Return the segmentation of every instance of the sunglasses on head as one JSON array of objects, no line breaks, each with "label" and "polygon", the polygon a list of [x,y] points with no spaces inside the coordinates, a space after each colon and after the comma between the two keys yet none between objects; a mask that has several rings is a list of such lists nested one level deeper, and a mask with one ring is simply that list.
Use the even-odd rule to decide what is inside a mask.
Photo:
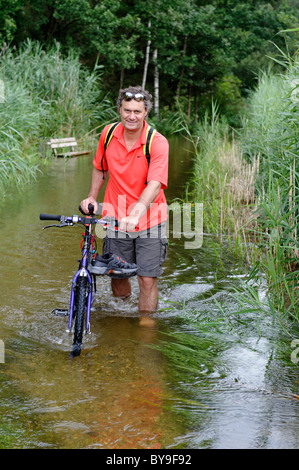
[{"label": "sunglasses on head", "polygon": [[123,95],[123,100],[128,101],[129,101],[133,99],[139,102],[139,101],[143,101],[145,100],[145,96],[141,93],[139,92],[135,93],[131,92],[125,92]]}]

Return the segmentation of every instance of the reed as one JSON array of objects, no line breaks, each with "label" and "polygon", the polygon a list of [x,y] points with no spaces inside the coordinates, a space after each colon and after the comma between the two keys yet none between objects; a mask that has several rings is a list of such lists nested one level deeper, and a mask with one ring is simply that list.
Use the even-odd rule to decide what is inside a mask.
[{"label": "reed", "polygon": [[[237,134],[237,140],[226,124],[219,119],[217,108],[214,104],[210,114],[206,116],[192,135],[185,121],[183,126],[194,147],[195,155],[194,176],[189,194],[193,195],[195,201],[204,202],[204,226],[206,231],[221,237],[230,244],[233,254],[247,262],[251,271],[250,278],[257,282],[261,274],[266,276],[269,292],[267,299],[269,312],[276,312],[284,326],[292,320],[299,322],[298,282],[299,264],[298,224],[299,220],[299,174],[298,170],[299,102],[297,95],[298,81],[293,78],[299,75],[299,62],[291,62],[284,75],[262,74],[257,87],[248,101],[247,112],[243,119],[243,128]],[[252,299],[251,290],[248,289],[249,306]]]},{"label": "reed", "polygon": [[[232,234],[235,240],[245,237],[244,228],[256,223],[251,215],[252,207],[255,203],[255,175],[260,161],[257,157],[252,165],[244,159],[239,145],[235,141],[234,134],[225,121],[219,119],[217,106],[212,104],[211,113],[206,113],[204,118],[191,133],[186,122],[182,116],[182,126],[193,146],[195,158],[193,173],[189,191],[190,195],[195,201],[203,203],[204,213],[204,231],[215,234],[221,237]],[[242,249],[242,243],[239,243],[239,249]]]},{"label": "reed", "polygon": [[296,57],[292,59],[284,55],[285,72],[281,75],[275,76],[270,73],[261,74],[257,88],[249,99],[248,110],[243,122],[243,127],[240,137],[242,148],[246,158],[250,163],[259,155],[259,169],[256,180],[257,208],[255,214],[258,226],[257,247],[260,268],[266,273],[270,290],[273,295],[272,299],[283,322],[287,322],[292,318],[297,322],[299,318],[298,285],[299,263],[298,225],[299,221],[299,171],[298,163],[299,127],[299,104],[298,85],[299,61]]},{"label": "reed", "polygon": [[28,40],[17,50],[6,48],[1,51],[0,58],[0,78],[4,84],[5,98],[0,104],[0,184],[2,191],[8,182],[20,183],[32,178],[40,167],[40,160],[39,147],[42,142],[52,137],[60,138],[75,135],[77,139],[82,144],[93,135],[97,133],[97,129],[112,117],[111,104],[107,97],[102,93],[100,67],[96,66],[94,70],[90,71],[81,65],[77,56],[70,53],[64,57],[57,42],[51,49],[46,49],[38,42]]}]

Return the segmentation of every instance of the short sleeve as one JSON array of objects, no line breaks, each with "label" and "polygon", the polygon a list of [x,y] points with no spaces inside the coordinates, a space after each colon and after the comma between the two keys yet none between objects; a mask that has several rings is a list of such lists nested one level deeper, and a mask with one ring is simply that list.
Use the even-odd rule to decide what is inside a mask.
[{"label": "short sleeve", "polygon": [[147,181],[151,181],[152,180],[161,182],[161,189],[167,188],[168,180],[168,172],[169,150],[169,144],[166,138],[157,132],[153,139],[150,152],[150,162],[148,174]]},{"label": "short sleeve", "polygon": [[108,171],[108,167],[105,155],[104,148],[104,142],[107,131],[109,126],[106,126],[103,130],[100,137],[99,142],[95,156],[93,162],[94,167],[99,170],[104,171]]}]

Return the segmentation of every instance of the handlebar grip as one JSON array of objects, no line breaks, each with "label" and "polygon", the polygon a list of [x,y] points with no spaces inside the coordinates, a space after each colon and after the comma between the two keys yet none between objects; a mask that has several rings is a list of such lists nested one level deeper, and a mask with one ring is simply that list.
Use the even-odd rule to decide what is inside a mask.
[{"label": "handlebar grip", "polygon": [[[87,215],[93,215],[94,213],[94,205],[90,203],[88,206],[88,207],[89,214]],[[79,208],[80,212],[84,215],[86,215],[86,214],[82,209],[80,204]]]},{"label": "handlebar grip", "polygon": [[57,215],[45,214],[41,213],[40,216],[40,220],[55,220],[60,221],[62,216],[61,215]]},{"label": "handlebar grip", "polygon": [[89,215],[93,215],[94,213],[94,205],[90,203],[88,206],[89,214]]}]

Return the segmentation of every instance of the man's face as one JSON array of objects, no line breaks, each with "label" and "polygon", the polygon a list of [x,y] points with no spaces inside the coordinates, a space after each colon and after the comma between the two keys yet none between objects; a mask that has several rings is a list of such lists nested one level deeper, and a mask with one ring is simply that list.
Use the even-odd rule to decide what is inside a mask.
[{"label": "man's face", "polygon": [[131,101],[127,101],[123,100],[121,105],[120,110],[121,121],[125,129],[137,132],[143,128],[143,123],[145,118],[147,114],[147,111],[144,105],[144,102],[142,101],[139,102],[133,99]]}]

